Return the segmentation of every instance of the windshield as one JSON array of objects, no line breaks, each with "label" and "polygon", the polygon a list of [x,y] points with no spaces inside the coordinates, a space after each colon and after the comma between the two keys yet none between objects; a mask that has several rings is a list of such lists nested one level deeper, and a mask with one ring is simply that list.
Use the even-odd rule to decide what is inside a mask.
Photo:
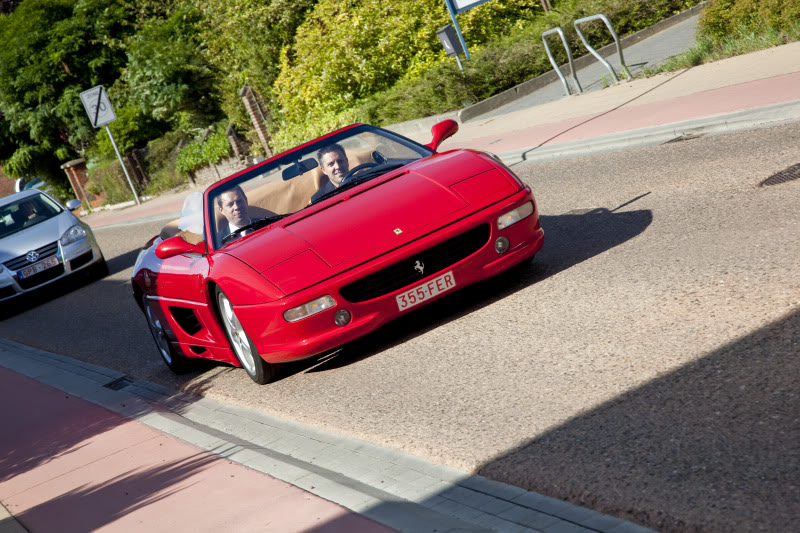
[{"label": "windshield", "polygon": [[215,233],[215,247],[219,247],[243,235],[256,230],[359,184],[387,173],[433,153],[430,149],[382,129],[364,125],[360,125],[337,133],[324,139],[319,139],[294,150],[281,155],[211,187],[208,192],[208,218]]},{"label": "windshield", "polygon": [[27,196],[15,202],[0,206],[0,238],[1,238],[45,221],[61,213],[64,210],[58,204],[48,197],[42,194],[39,194],[31,196]]}]

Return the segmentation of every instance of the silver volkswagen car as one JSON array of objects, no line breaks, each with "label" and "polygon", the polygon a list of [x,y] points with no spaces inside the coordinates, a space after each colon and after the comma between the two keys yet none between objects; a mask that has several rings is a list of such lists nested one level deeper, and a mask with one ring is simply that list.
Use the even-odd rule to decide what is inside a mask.
[{"label": "silver volkswagen car", "polygon": [[[7,300],[61,279],[79,271],[86,271],[100,278],[109,272],[102,253],[90,228],[51,196],[37,189],[31,189],[0,198],[0,302]],[[67,203],[74,208],[81,204],[75,200]]]}]

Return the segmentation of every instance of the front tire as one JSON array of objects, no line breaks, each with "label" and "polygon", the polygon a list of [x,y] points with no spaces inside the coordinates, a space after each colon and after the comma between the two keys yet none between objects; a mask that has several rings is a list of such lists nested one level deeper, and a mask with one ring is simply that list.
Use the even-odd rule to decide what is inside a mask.
[{"label": "front tire", "polygon": [[192,370],[192,362],[187,358],[177,354],[169,340],[166,330],[152,310],[149,299],[146,295],[142,295],[142,301],[144,313],[149,327],[157,348],[165,364],[174,374],[182,374]]},{"label": "front tire", "polygon": [[273,380],[277,376],[276,367],[266,362],[258,353],[254,344],[237,318],[231,302],[222,290],[217,286],[216,294],[217,307],[222,324],[233,352],[248,375],[255,383],[265,384]]}]

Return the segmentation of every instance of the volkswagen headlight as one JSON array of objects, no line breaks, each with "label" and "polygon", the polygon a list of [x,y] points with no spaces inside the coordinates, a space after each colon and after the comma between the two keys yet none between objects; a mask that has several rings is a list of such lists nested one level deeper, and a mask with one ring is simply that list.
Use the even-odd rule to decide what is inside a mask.
[{"label": "volkswagen headlight", "polygon": [[61,245],[64,246],[71,244],[79,240],[86,238],[87,234],[83,227],[79,225],[75,225],[71,227],[61,236],[60,241]]}]

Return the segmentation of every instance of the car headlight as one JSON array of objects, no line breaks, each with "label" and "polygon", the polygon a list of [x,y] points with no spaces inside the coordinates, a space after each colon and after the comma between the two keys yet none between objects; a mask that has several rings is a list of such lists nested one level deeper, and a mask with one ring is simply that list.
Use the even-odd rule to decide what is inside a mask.
[{"label": "car headlight", "polygon": [[529,201],[522,205],[498,217],[497,221],[498,229],[502,230],[520,221],[529,216],[533,213],[533,203]]},{"label": "car headlight", "polygon": [[85,238],[87,234],[83,227],[79,225],[74,225],[67,230],[60,238],[60,242],[62,246],[65,246]]},{"label": "car headlight", "polygon": [[308,317],[335,306],[336,302],[333,297],[326,295],[284,312],[283,317],[289,322],[294,322]]}]

